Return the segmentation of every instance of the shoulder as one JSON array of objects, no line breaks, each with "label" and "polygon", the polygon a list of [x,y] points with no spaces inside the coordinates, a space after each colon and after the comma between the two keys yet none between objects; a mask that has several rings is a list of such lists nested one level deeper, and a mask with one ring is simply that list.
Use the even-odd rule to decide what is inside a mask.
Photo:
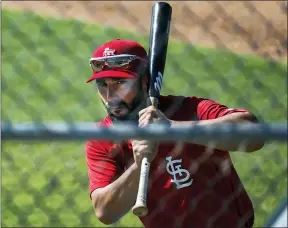
[{"label": "shoulder", "polygon": [[159,109],[169,118],[175,120],[188,120],[195,119],[197,115],[198,104],[204,100],[204,98],[193,96],[181,96],[169,95],[167,96],[160,96],[159,102],[160,101]]},{"label": "shoulder", "polygon": [[[92,139],[90,139],[86,141],[85,145],[85,149],[86,155],[90,155],[100,153],[105,153],[106,150],[106,152],[110,150],[111,145],[110,141],[104,140]],[[112,125],[112,122],[109,116],[106,117],[106,118],[100,121],[95,123],[95,127],[108,127]]]},{"label": "shoulder", "polygon": [[96,126],[107,127],[111,126],[112,125],[113,125],[111,118],[108,116],[107,115],[104,119],[96,123]]},{"label": "shoulder", "polygon": [[160,96],[160,109],[165,110],[165,109],[178,106],[179,108],[181,107],[185,107],[185,108],[189,106],[191,108],[197,108],[200,103],[202,103],[210,99],[194,96],[182,96],[168,95],[166,96]]},{"label": "shoulder", "polygon": [[169,104],[173,103],[174,102],[178,102],[176,101],[181,102],[179,101],[186,102],[193,102],[198,103],[202,101],[208,100],[210,99],[196,96],[187,96],[177,95],[179,96],[173,95],[169,95],[165,96],[160,96],[160,103]]}]

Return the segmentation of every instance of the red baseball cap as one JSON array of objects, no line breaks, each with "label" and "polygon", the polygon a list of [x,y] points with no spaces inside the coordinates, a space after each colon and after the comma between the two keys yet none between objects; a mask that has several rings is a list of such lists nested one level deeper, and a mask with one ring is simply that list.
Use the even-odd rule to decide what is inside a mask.
[{"label": "red baseball cap", "polygon": [[[91,58],[97,58],[114,56],[126,54],[130,55],[134,55],[143,59],[148,60],[147,53],[144,47],[135,41],[129,40],[114,39],[114,40],[108,42],[103,44],[96,49],[93,54]],[[93,81],[93,80],[107,77],[122,78],[131,78],[135,77],[139,75],[139,61],[135,61],[137,62],[126,69],[104,69],[98,72],[93,72],[92,76],[85,82],[87,83]]]}]

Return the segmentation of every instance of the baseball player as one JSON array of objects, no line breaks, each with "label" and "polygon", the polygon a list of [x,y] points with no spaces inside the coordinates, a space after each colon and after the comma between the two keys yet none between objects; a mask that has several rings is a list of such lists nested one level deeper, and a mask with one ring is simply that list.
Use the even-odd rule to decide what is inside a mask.
[{"label": "baseball player", "polygon": [[[151,161],[147,198],[148,216],[139,217],[145,227],[152,228],[166,227],[197,228],[207,227],[220,228],[252,227],[254,220],[254,212],[252,203],[233,166],[229,153],[233,151],[253,152],[262,149],[264,141],[254,139],[248,140],[239,149],[240,141],[229,136],[221,141],[209,142],[204,139],[185,142],[162,142],[142,140],[129,140],[121,142],[115,142],[108,140],[87,140],[86,145],[86,157],[92,204],[97,218],[104,224],[114,224],[132,208],[136,200],[142,157],[149,157]],[[231,108],[210,99],[193,96],[188,97],[180,96],[161,96],[158,109],[153,107],[146,107],[147,90],[149,79],[147,75],[147,51],[136,41],[115,39],[99,46],[94,52],[90,62],[93,74],[86,82],[93,82],[108,113],[106,118],[98,123],[101,127],[108,127],[119,121],[135,121],[140,127],[144,127],[151,123],[164,122],[168,126],[200,124],[210,126],[229,122],[238,123],[256,123],[257,119],[251,112],[243,108]]]}]

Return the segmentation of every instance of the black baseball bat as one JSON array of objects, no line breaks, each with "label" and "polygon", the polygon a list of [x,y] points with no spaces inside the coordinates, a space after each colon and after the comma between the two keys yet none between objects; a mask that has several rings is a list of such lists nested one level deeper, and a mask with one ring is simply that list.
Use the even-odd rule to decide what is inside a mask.
[{"label": "black baseball bat", "polygon": [[[159,99],[160,93],[162,86],[163,76],[165,67],[168,44],[170,30],[170,26],[172,11],[172,7],[168,3],[164,2],[158,2],[153,5],[150,29],[149,50],[148,54],[149,66],[149,77],[148,100],[147,105],[152,105],[156,107],[159,105]],[[142,161],[138,192],[135,204],[131,211],[137,216],[143,216],[147,215],[148,211],[147,204],[147,193],[148,181],[150,166],[150,161],[145,156]]]}]

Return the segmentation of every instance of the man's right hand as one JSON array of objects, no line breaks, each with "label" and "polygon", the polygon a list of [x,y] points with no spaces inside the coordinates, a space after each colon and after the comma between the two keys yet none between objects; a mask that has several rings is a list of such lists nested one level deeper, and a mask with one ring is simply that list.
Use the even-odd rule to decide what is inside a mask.
[{"label": "man's right hand", "polygon": [[158,150],[158,144],[155,142],[153,142],[145,140],[131,140],[131,142],[133,149],[133,153],[135,162],[138,168],[139,167],[140,169],[143,157],[147,157],[148,161],[150,161],[150,162],[154,159],[157,154]]}]

